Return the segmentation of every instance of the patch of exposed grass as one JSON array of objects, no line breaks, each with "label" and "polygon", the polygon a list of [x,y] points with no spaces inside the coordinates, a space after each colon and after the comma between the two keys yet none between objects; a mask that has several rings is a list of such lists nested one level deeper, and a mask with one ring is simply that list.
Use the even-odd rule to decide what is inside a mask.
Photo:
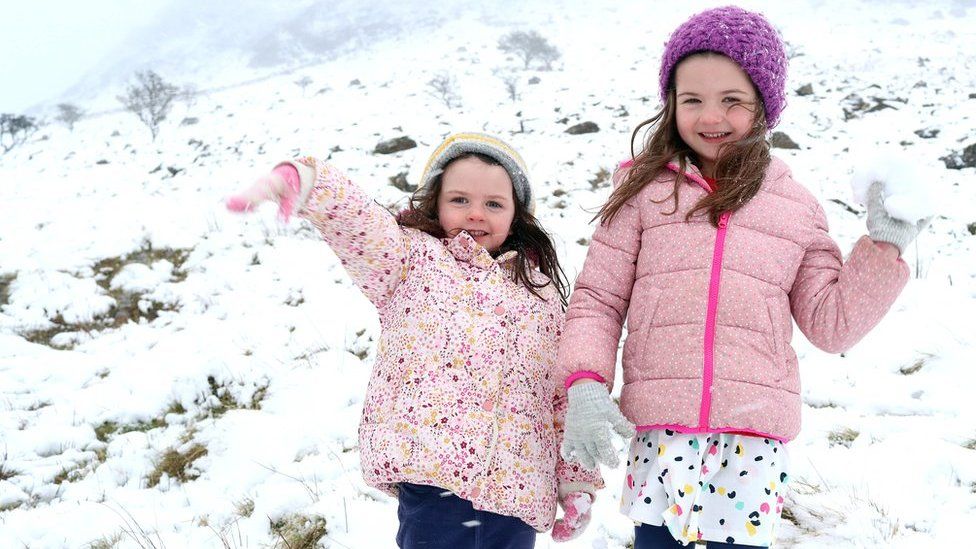
[{"label": "patch of exposed grass", "polygon": [[16,278],[16,274],[4,274],[0,276],[0,308],[9,302],[9,287]]},{"label": "patch of exposed grass", "polygon": [[0,512],[4,512],[14,510],[20,508],[24,502],[16,501],[4,504],[0,504]]},{"label": "patch of exposed grass", "polygon": [[258,388],[252,395],[250,405],[250,409],[255,410],[261,410],[261,404],[267,396],[268,386],[266,385]]},{"label": "patch of exposed grass", "polygon": [[182,268],[192,249],[153,248],[151,242],[145,241],[141,249],[121,256],[102,259],[94,265],[94,270],[101,286],[107,287],[112,278],[121,271],[124,266],[131,263],[140,263],[150,266],[154,263],[161,260],[169,261],[173,266],[173,281],[178,282],[185,280],[187,274]]},{"label": "patch of exposed grass", "polygon": [[231,391],[227,386],[219,384],[215,377],[209,375],[207,379],[210,390],[210,395],[217,399],[217,404],[207,404],[207,398],[197,403],[205,406],[213,417],[218,417],[230,410],[243,409],[259,410],[262,402],[267,396],[268,384],[256,387],[247,403],[239,402],[233,395]]},{"label": "patch of exposed grass", "polygon": [[147,432],[154,429],[166,427],[167,425],[164,419],[160,418],[154,418],[148,421],[129,424],[117,424],[116,422],[108,421],[104,422],[95,428],[96,437],[99,441],[107,443],[111,435],[123,434],[130,432]]},{"label": "patch of exposed grass", "polygon": [[183,414],[187,411],[179,401],[173,401],[163,413],[161,417],[153,418],[148,421],[142,421],[129,424],[121,424],[111,421],[106,421],[95,427],[96,439],[106,444],[112,435],[122,434],[130,432],[147,432],[154,429],[166,427],[168,425],[165,420],[165,416],[169,414]]},{"label": "patch of exposed grass", "polygon": [[326,519],[318,515],[306,516],[299,514],[294,514],[272,522],[270,526],[272,533],[278,538],[273,548],[278,549],[315,549],[319,541],[327,534]]},{"label": "patch of exposed grass", "polygon": [[171,448],[165,451],[153,470],[147,478],[147,487],[152,488],[158,485],[164,474],[181,482],[187,482],[193,480],[200,475],[190,468],[195,461],[207,455],[208,451],[205,446],[199,443],[194,443],[182,451],[175,448]]},{"label": "patch of exposed grass", "polygon": [[72,482],[78,480],[83,477],[79,467],[65,467],[53,478],[53,484],[60,485],[66,482]]},{"label": "patch of exposed grass", "polygon": [[976,439],[972,439],[962,444],[964,448],[972,450],[976,450]]},{"label": "patch of exposed grass", "polygon": [[844,428],[832,432],[828,434],[828,440],[831,446],[838,445],[842,445],[849,448],[854,440],[859,436],[860,432],[849,428]]},{"label": "patch of exposed grass", "polygon": [[52,401],[35,401],[25,409],[28,411],[36,411],[47,407],[52,405]]},{"label": "patch of exposed grass", "polygon": [[228,410],[241,408],[227,387],[219,385],[213,376],[208,376],[207,380],[210,388],[210,393],[219,400],[219,405],[212,407],[210,411],[216,417],[224,414]]},{"label": "patch of exposed grass", "polygon": [[[186,279],[186,272],[181,269],[191,250],[187,249],[154,249],[148,241],[140,250],[121,256],[102,259],[93,266],[96,283],[111,297],[115,300],[115,305],[104,315],[89,322],[75,323],[66,322],[60,314],[51,320],[53,326],[42,330],[32,330],[20,334],[28,341],[59,349],[71,349],[74,343],[58,343],[52,340],[60,334],[70,332],[90,333],[119,327],[131,321],[138,322],[143,319],[150,322],[156,319],[160,312],[176,310],[175,306],[145,299],[141,293],[111,287],[111,281],[127,264],[140,263],[150,266],[157,261],[166,260],[173,264],[171,279],[174,283]],[[0,303],[5,303],[9,296],[8,287],[13,278],[8,275],[0,279]]]},{"label": "patch of exposed grass", "polygon": [[3,481],[11,479],[21,474],[21,472],[10,467],[5,463],[0,463],[0,481]]}]

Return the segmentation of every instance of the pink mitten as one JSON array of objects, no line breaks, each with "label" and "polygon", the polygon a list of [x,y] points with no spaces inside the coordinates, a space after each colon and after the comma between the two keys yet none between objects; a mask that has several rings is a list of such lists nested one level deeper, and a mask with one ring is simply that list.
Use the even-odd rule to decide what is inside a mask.
[{"label": "pink mitten", "polygon": [[560,499],[559,503],[563,510],[563,517],[556,520],[552,530],[552,536],[555,541],[560,542],[568,541],[577,537],[584,531],[590,520],[591,516],[592,495],[586,492],[570,492]]},{"label": "pink mitten", "polygon": [[248,188],[240,193],[227,198],[225,202],[227,209],[234,212],[249,212],[262,202],[271,200],[279,205],[278,215],[282,220],[287,221],[294,211],[296,201],[299,195],[300,183],[298,172],[293,166],[285,164],[277,167],[270,173],[260,177]]}]

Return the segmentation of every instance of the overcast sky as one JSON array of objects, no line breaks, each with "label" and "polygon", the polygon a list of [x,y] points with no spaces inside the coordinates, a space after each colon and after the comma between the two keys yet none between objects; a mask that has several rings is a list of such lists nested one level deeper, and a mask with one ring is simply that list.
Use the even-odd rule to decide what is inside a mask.
[{"label": "overcast sky", "polygon": [[148,22],[169,0],[0,0],[0,73],[4,82],[0,89],[0,112],[19,113],[40,102],[57,97],[114,48],[136,27]]}]

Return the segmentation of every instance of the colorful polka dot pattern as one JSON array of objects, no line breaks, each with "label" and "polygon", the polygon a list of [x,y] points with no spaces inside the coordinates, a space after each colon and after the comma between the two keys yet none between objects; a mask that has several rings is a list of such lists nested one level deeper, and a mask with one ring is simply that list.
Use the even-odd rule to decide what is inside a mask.
[{"label": "colorful polka dot pattern", "polygon": [[626,477],[621,500],[621,511],[634,521],[656,526],[665,525],[676,540],[689,543],[701,540],[756,546],[770,546],[774,543],[788,481],[786,448],[781,442],[770,439],[734,434],[684,434],[669,430],[656,430],[640,433],[633,439],[628,457]]},{"label": "colorful polka dot pattern", "polygon": [[[784,162],[773,158],[757,196],[730,217],[723,249],[715,332],[713,374],[709,417],[702,418],[705,324],[717,231],[702,215],[686,221],[686,214],[706,190],[692,182],[680,187],[678,209],[673,214],[674,173],[664,174],[625,204],[611,223],[600,225],[594,233],[587,258],[572,295],[558,363],[558,384],[579,370],[593,371],[612,383],[624,318],[628,324],[622,359],[624,380],[620,409],[635,425],[666,426],[708,432],[729,429],[764,434],[784,441],[794,438],[800,429],[800,382],[796,356],[791,344],[793,319],[812,343],[829,352],[841,352],[854,344],[881,320],[908,280],[908,266],[865,237],[858,241],[846,262],[828,232],[825,213],[814,197],[794,180]],[[614,180],[619,182],[625,173],[619,169]]]},{"label": "colorful polka dot pattern", "polygon": [[[382,331],[365,401],[360,429],[361,468],[367,483],[395,496],[397,482],[439,486],[471,501],[476,508],[519,518],[540,531],[552,528],[558,487],[594,491],[603,485],[599,474],[562,461],[558,454],[566,405],[565,389],[557,394],[552,373],[564,316],[555,289],[548,285],[541,300],[511,278],[515,251],[494,258],[465,232],[451,240],[439,240],[424,233],[399,227],[392,216],[334,168],[312,158],[298,160],[314,172],[315,183],[300,214],[319,230],[353,280],[378,309]],[[536,270],[536,282],[547,280]]]}]

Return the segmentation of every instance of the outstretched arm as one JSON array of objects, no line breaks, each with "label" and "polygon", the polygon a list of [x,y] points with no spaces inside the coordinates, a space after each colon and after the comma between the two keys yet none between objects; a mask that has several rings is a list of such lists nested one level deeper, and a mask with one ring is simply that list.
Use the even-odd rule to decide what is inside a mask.
[{"label": "outstretched arm", "polygon": [[285,219],[295,211],[314,225],[336,254],[355,283],[378,309],[384,306],[408,271],[409,239],[390,213],[370,198],[341,172],[329,164],[311,157],[281,164],[270,174],[260,177],[251,187],[227,200],[228,209],[241,212],[249,211],[262,201],[275,201],[279,206],[279,216]]}]

